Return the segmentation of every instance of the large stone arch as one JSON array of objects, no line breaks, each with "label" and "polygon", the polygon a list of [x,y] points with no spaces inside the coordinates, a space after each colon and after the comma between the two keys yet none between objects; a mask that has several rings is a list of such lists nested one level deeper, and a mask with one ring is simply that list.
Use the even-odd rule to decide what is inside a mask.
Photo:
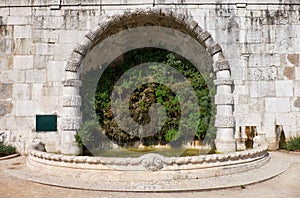
[{"label": "large stone arch", "polygon": [[216,75],[216,79],[214,83],[217,87],[217,92],[215,98],[215,103],[217,107],[217,111],[215,123],[217,130],[216,145],[218,151],[225,152],[235,151],[234,129],[235,125],[235,119],[233,115],[233,100],[232,89],[233,81],[231,80],[230,65],[223,55],[221,46],[214,40],[209,33],[205,30],[195,21],[183,15],[169,10],[157,9],[147,9],[145,10],[137,10],[130,12],[126,12],[121,15],[114,15],[110,17],[106,17],[92,30],[87,34],[75,48],[65,67],[65,80],[63,83],[63,110],[59,124],[61,129],[61,152],[64,154],[78,154],[78,149],[77,144],[74,140],[74,136],[76,132],[80,127],[82,118],[80,113],[81,99],[79,91],[81,85],[80,74],[83,60],[89,51],[97,44],[117,31],[121,31],[134,26],[141,26],[146,25],[171,27],[188,34],[199,42],[206,50],[208,54],[212,57],[213,63],[213,69]]}]

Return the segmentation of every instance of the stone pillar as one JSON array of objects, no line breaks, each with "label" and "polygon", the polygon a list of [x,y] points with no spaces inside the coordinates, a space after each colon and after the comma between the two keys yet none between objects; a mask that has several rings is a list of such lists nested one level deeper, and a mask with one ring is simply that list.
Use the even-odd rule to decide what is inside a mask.
[{"label": "stone pillar", "polygon": [[230,74],[229,65],[228,61],[224,60],[219,60],[214,63],[214,68],[216,72],[216,77],[218,78],[214,82],[217,88],[217,94],[215,97],[215,103],[217,107],[217,111],[215,123],[217,130],[216,140],[215,140],[217,151],[222,152],[232,152],[236,151],[236,145],[234,136],[235,118],[233,114],[233,107],[234,101],[232,93],[232,88],[233,82],[230,78]]},{"label": "stone pillar", "polygon": [[216,79],[214,83],[217,88],[217,93],[215,97],[215,102],[217,109],[216,117],[215,122],[215,126],[217,129],[216,139],[215,140],[217,151],[222,152],[232,152],[236,151],[236,145],[234,136],[235,118],[233,114],[233,107],[234,101],[232,93],[232,88],[233,82],[231,79],[230,66],[228,61],[224,57],[221,46],[213,40],[208,32],[204,31],[200,28],[200,32],[197,38],[199,41],[203,43],[206,48],[207,53],[212,57],[214,63],[213,66],[214,71],[216,74]]},{"label": "stone pillar", "polygon": [[79,92],[79,87],[81,86],[81,82],[82,81],[78,80],[77,73],[68,71],[66,73],[68,80],[64,81],[63,95],[63,116],[61,126],[62,130],[61,139],[61,153],[71,155],[78,155],[82,152],[75,140],[75,135],[80,128],[82,120],[80,113],[81,99]]}]

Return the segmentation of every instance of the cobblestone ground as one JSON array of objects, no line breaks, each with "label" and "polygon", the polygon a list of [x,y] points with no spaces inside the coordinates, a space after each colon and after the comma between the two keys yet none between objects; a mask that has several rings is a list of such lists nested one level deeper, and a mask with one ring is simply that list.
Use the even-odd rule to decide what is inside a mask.
[{"label": "cobblestone ground", "polygon": [[158,197],[156,198],[165,197],[163,198],[172,197],[231,197],[258,197],[256,198],[265,197],[284,197],[295,198],[300,197],[300,155],[298,155],[297,159],[287,171],[272,179],[266,181],[251,185],[226,189],[209,191],[193,192],[169,193],[132,193],[110,192],[105,192],[82,190],[70,189],[58,187],[44,185],[20,179],[10,176],[2,171],[6,169],[17,169],[23,167],[24,157],[21,157],[9,160],[0,161],[0,198],[11,198],[18,197],[16,198],[55,197],[62,197],[66,198],[81,197],[85,198],[88,197],[143,197]]}]

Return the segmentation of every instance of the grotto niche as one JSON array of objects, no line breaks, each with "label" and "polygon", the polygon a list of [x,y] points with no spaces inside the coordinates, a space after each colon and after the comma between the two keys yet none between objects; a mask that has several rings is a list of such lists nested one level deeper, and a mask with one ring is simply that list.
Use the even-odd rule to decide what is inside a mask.
[{"label": "grotto niche", "polygon": [[[199,145],[212,145],[212,150],[216,130],[214,126],[215,108],[213,101],[215,93],[215,88],[213,84],[212,71],[206,71],[202,74],[187,60],[183,57],[173,52],[164,49],[156,48],[139,48],[124,53],[109,64],[102,74],[97,84],[96,91],[93,86],[95,79],[99,78],[96,71],[92,70],[82,75],[81,79],[83,83],[81,88],[83,124],[79,134],[83,142],[90,142],[89,150],[97,149],[96,155],[108,154],[107,149],[115,149],[125,148],[136,156],[150,152],[159,153],[165,155],[170,155],[187,150],[183,155],[199,155],[200,152],[208,152],[208,150],[199,150]],[[174,84],[177,79],[179,79],[178,75],[170,75],[170,70],[165,66],[161,67],[157,67],[158,64],[162,63],[173,67],[187,79],[196,93],[197,101],[197,107],[193,105],[189,108],[197,108],[200,113],[194,113],[188,121],[190,125],[197,125],[193,134],[180,134],[179,129],[181,114],[180,102],[174,92],[165,84],[153,82],[143,84],[138,86],[134,83],[138,80],[135,78],[142,78],[141,71],[133,70],[130,74],[130,79],[128,78],[118,85],[115,84],[123,74],[135,66],[144,63],[150,63],[149,67],[153,75],[146,78],[171,78],[167,81]],[[129,133],[121,129],[112,113],[111,96],[113,89],[117,89],[118,94],[117,98],[124,94],[131,85],[136,87],[130,97],[128,106],[131,118],[141,126],[147,125],[152,119],[159,119],[159,116],[154,116],[150,118],[149,111],[151,105],[156,103],[160,104],[165,108],[167,118],[161,127],[152,133],[138,134]],[[179,81],[175,86],[184,89],[184,83]],[[202,64],[209,64],[210,59],[204,59]],[[84,152],[89,153],[86,147],[84,147]],[[125,122],[122,116],[121,117],[121,122]],[[95,150],[91,152],[95,155]]]}]

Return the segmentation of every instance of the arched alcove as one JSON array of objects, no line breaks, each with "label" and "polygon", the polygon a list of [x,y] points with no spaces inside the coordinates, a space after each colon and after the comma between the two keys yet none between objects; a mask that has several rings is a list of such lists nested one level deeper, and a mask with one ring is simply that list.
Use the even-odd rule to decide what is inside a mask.
[{"label": "arched alcove", "polygon": [[[215,98],[215,102],[217,109],[215,124],[217,129],[216,144],[217,150],[223,152],[235,151],[234,129],[235,125],[235,120],[233,114],[233,103],[232,86],[233,82],[230,74],[230,65],[223,55],[221,46],[212,39],[211,35],[193,20],[181,14],[167,10],[159,9],[147,9],[145,10],[138,10],[131,12],[126,12],[121,15],[114,15],[109,17],[105,17],[95,28],[88,33],[75,48],[72,53],[65,68],[66,76],[65,76],[63,96],[63,111],[61,116],[60,127],[62,129],[61,150],[62,154],[78,154],[77,144],[74,140],[74,136],[79,129],[82,121],[80,110],[81,102],[81,98],[79,92],[81,85],[80,74],[92,68],[82,68],[83,62],[88,60],[88,54],[95,53],[96,46],[103,45],[108,41],[114,43],[114,45],[107,45],[105,52],[101,51],[100,59],[105,63],[112,61],[117,57],[128,50],[144,47],[155,47],[159,46],[168,50],[176,48],[180,55],[188,59],[192,63],[196,62],[201,57],[200,52],[196,49],[201,48],[206,50],[207,54],[211,56],[213,64],[211,65],[216,76],[214,83],[218,89]],[[143,38],[145,42],[134,42],[132,35],[138,35],[134,38]],[[131,33],[130,39],[123,34],[121,34],[126,31]],[[179,45],[176,41],[177,37],[183,41]],[[116,43],[118,44],[118,49],[114,48]],[[196,68],[200,71],[206,68]],[[98,64],[89,64],[98,67]],[[117,38],[113,37],[118,34]],[[151,31],[148,30],[151,26]],[[159,36],[153,37],[158,34]]]}]

